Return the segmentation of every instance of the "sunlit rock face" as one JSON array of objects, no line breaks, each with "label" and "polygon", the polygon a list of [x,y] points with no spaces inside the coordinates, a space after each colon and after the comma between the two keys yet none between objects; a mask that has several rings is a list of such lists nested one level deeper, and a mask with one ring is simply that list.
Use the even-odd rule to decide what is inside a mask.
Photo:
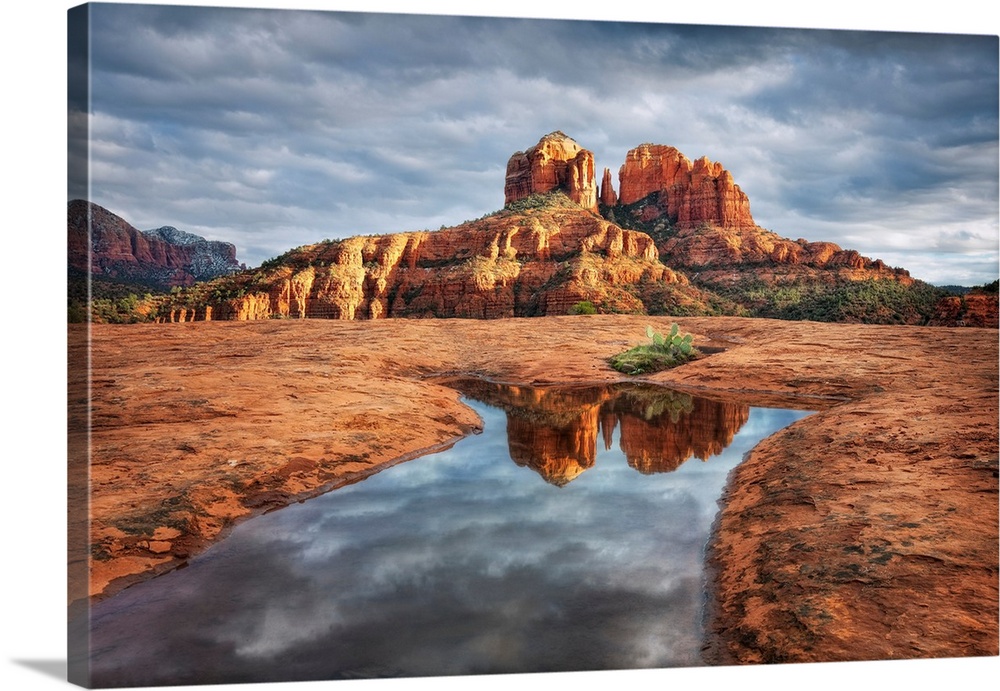
[{"label": "sunlit rock face", "polygon": [[440,230],[350,238],[298,248],[280,261],[253,274],[234,277],[224,292],[233,297],[209,298],[206,304],[184,304],[185,320],[210,318],[220,320],[265,319],[271,317],[354,319],[375,319],[388,317],[495,318],[522,316],[564,315],[574,304],[587,299],[611,311],[628,312],[643,311],[644,302],[669,285],[681,291],[690,291],[688,278],[660,263],[654,241],[646,234],[622,228],[564,199],[549,206],[515,213],[502,212]]},{"label": "sunlit rock face", "polygon": [[654,193],[658,193],[662,213],[668,217],[671,224],[679,228],[696,227],[705,223],[725,228],[736,228],[754,226],[748,197],[735,183],[730,172],[724,169],[721,164],[702,157],[693,162],[674,147],[655,144],[644,144],[629,151],[619,173],[619,204],[626,205],[636,203]]},{"label": "sunlit rock face", "polygon": [[505,205],[534,194],[561,190],[573,201],[588,210],[597,211],[597,188],[593,153],[583,148],[564,133],[556,131],[541,138],[537,144],[522,152],[518,151],[511,156],[507,165],[505,183]]},{"label": "sunlit rock face", "polygon": [[620,431],[620,447],[630,466],[645,474],[673,471],[693,456],[705,460],[722,452],[749,418],[749,406],[698,398],[661,387],[649,386],[566,388],[540,388],[511,386],[469,379],[454,385],[465,394],[506,411],[510,458],[518,465],[531,468],[550,484],[563,486],[594,465],[599,441],[607,448],[612,448],[615,428]]}]

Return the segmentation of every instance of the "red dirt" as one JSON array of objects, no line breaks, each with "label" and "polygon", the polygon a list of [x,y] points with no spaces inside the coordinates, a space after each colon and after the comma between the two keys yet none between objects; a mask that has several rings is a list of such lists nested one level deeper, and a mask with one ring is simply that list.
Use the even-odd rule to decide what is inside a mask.
[{"label": "red dirt", "polygon": [[[704,347],[726,349],[648,379],[693,392],[740,392],[742,400],[762,405],[786,402],[820,411],[762,442],[734,472],[710,551],[713,580],[708,662],[727,663],[998,655],[998,346],[996,330],[841,325],[728,318],[676,319]],[[243,519],[362,478],[467,434],[481,423],[453,390],[433,381],[436,375],[471,374],[522,384],[609,382],[626,378],[606,366],[606,358],[644,340],[645,327],[669,328],[670,317],[588,316],[493,320],[436,320],[208,322],[92,327],[91,418],[89,500],[91,523],[71,523],[71,603],[102,596],[181,564]],[[87,516],[86,369],[70,369],[71,517]],[[86,328],[72,325],[70,335],[71,366],[86,353]]]}]

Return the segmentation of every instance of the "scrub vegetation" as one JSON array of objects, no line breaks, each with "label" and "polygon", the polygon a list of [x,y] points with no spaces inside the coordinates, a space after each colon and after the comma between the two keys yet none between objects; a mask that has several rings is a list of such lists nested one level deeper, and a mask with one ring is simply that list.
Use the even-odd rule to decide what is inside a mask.
[{"label": "scrub vegetation", "polygon": [[652,343],[638,345],[629,350],[614,356],[609,360],[609,364],[618,371],[630,375],[644,374],[672,368],[684,363],[701,353],[692,345],[693,339],[691,334],[681,334],[678,326],[675,322],[666,336],[653,330],[651,326],[647,326],[646,334]]}]

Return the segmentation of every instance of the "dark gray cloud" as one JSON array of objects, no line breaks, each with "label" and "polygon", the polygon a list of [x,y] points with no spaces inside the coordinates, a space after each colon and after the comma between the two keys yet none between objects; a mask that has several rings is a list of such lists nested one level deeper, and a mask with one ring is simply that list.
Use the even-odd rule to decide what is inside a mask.
[{"label": "dark gray cloud", "polygon": [[[627,150],[643,142],[671,144],[693,158],[705,155],[724,164],[749,196],[756,221],[784,236],[833,241],[875,257],[908,252],[912,274],[933,282],[986,281],[996,277],[997,237],[998,74],[996,36],[760,28],[571,20],[431,16],[226,8],[96,5],[92,32],[92,198],[142,228],[168,224],[238,245],[240,258],[252,265],[299,244],[347,235],[438,228],[491,212],[503,204],[503,173],[508,156],[558,128],[595,153],[597,165],[617,171]],[[920,250],[949,247],[928,263]]]}]

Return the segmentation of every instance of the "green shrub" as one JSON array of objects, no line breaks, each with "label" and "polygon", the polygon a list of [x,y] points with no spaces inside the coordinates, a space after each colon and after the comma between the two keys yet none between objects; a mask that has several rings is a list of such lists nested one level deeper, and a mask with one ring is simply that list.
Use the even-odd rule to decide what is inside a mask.
[{"label": "green shrub", "polygon": [[680,334],[678,325],[673,323],[669,335],[665,336],[655,331],[647,325],[646,334],[653,343],[638,346],[610,358],[609,363],[616,371],[631,375],[650,373],[678,366],[701,353],[692,345],[693,338],[691,334]]},{"label": "green shrub", "polygon": [[839,281],[832,284],[799,280],[770,284],[753,277],[747,277],[729,286],[706,286],[727,298],[743,305],[752,317],[830,322],[923,325],[932,317],[937,300],[948,292],[920,281],[905,285],[898,281],[885,279],[869,279],[857,281]]},{"label": "green shrub", "polygon": [[584,300],[577,303],[570,308],[569,314],[578,315],[590,315],[597,314],[597,309],[593,303],[588,300]]}]

